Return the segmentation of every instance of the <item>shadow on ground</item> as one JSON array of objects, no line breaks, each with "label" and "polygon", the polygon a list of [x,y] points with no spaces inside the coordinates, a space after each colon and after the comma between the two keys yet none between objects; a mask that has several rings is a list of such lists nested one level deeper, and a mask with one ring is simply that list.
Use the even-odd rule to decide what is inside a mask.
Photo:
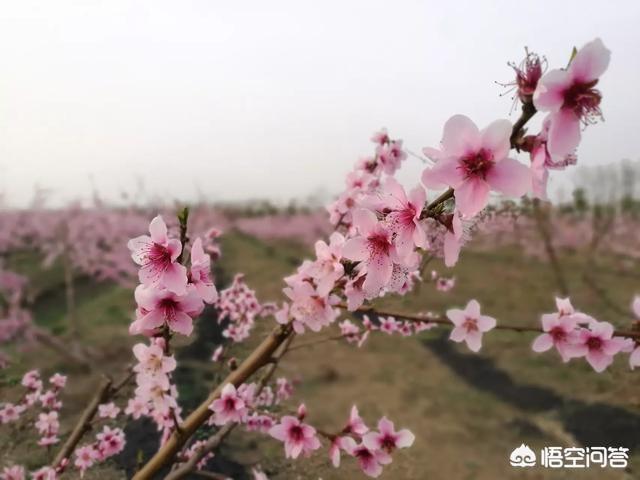
[{"label": "shadow on ground", "polygon": [[509,404],[526,412],[540,413],[555,410],[565,430],[584,446],[625,446],[633,451],[640,446],[640,415],[623,408],[602,403],[589,403],[562,396],[550,389],[526,383],[518,383],[507,373],[497,367],[491,359],[475,354],[468,354],[459,352],[445,334],[435,338],[422,341],[424,346],[430,350],[461,379],[474,388],[488,393]]}]

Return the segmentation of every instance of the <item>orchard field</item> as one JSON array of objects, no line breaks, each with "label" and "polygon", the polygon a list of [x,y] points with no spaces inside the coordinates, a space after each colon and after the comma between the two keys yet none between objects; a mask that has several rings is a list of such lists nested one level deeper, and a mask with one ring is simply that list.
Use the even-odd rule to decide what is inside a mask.
[{"label": "orchard field", "polygon": [[[386,478],[403,479],[585,478],[602,479],[636,478],[637,471],[588,470],[580,471],[530,469],[525,472],[509,467],[509,454],[522,442],[532,447],[622,445],[638,453],[640,442],[640,394],[626,361],[619,359],[601,375],[584,362],[561,363],[556,353],[536,354],[530,350],[535,333],[503,332],[488,337],[478,355],[447,340],[450,331],[438,327],[407,338],[374,331],[361,348],[342,339],[324,340],[340,332],[336,325],[319,333],[309,333],[294,341],[279,373],[297,382],[292,397],[280,408],[292,411],[304,397],[314,425],[331,430],[356,398],[363,418],[391,417],[397,425],[409,427],[417,437],[410,453],[398,452],[399,458],[387,467]],[[79,340],[87,349],[90,372],[38,343],[5,348],[12,361],[2,373],[2,395],[8,399],[20,394],[19,377],[30,368],[39,368],[45,377],[57,371],[70,375],[64,395],[62,432],[71,429],[105,374],[119,378],[131,362],[130,350],[136,339],[126,333],[135,307],[130,287],[110,280],[99,281],[82,271],[74,271],[73,282],[79,333],[70,332],[63,263],[60,256],[44,268],[41,253],[26,249],[8,254],[5,266],[28,278],[28,295],[35,325],[49,331],[71,348]],[[457,266],[449,270],[436,258],[425,268],[424,282],[407,296],[376,301],[376,308],[402,312],[437,311],[464,305],[469,297],[478,299],[486,312],[504,323],[524,326],[537,324],[542,313],[554,310],[553,298],[558,291],[557,277],[541,249],[536,230],[529,231],[524,225],[520,244],[500,241],[500,227],[494,226],[476,235]],[[224,226],[219,245],[221,255],[214,268],[216,284],[221,291],[230,283],[233,272],[242,272],[261,303],[284,299],[279,280],[312,254],[312,235],[326,230],[322,214],[302,213],[295,215],[265,215],[228,222],[223,215],[211,215],[212,226]],[[638,259],[616,252],[615,231],[606,231],[596,265],[590,259],[588,238],[555,246],[574,306],[622,327],[631,313],[623,311],[638,288]],[[258,464],[273,479],[315,478],[332,479],[359,478],[357,464],[334,470],[323,452],[303,461],[288,462],[278,455],[279,443],[260,434],[234,432],[209,463],[211,469],[239,479],[252,478],[251,469]],[[215,348],[224,340],[213,310],[208,308],[198,321],[195,334],[175,344],[179,366],[175,378],[185,408],[199,404],[226,368],[210,359]],[[127,432],[128,443],[123,452],[84,474],[87,479],[127,478],[155,450],[158,434],[149,420],[118,422]],[[26,424],[2,427],[0,465],[6,458],[33,467],[51,460],[52,453],[38,447]],[[233,347],[230,354],[242,359],[272,327],[271,320],[258,320],[254,337]],[[440,291],[431,277],[431,270],[456,283],[450,290]],[[124,406],[134,387],[128,385],[116,403]],[[578,223],[593,236],[591,215]],[[640,458],[635,452],[629,463],[633,466]],[[639,232],[631,219],[626,228]],[[631,253],[630,242],[623,245]]]}]

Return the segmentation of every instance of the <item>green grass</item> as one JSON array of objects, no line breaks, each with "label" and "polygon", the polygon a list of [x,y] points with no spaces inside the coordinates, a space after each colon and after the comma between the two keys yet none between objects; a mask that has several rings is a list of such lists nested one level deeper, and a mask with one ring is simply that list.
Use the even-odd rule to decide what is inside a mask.
[{"label": "green grass", "polygon": [[[295,396],[284,408],[292,411],[301,400],[307,403],[310,423],[327,430],[341,429],[352,404],[357,403],[368,424],[386,414],[400,426],[410,427],[418,438],[410,451],[397,452],[382,479],[416,479],[575,478],[572,471],[516,471],[505,465],[511,450],[523,441],[536,448],[548,445],[562,445],[571,440],[556,412],[531,413],[518,408],[488,391],[480,390],[461,379],[437,356],[421,343],[440,334],[434,330],[412,338],[374,334],[361,350],[342,342],[327,343],[292,352],[287,356],[278,375],[302,379]],[[543,262],[523,256],[516,248],[489,252],[465,250],[458,266],[449,271],[437,260],[429,267],[458,280],[452,292],[440,293],[427,283],[408,296],[387,298],[376,303],[381,307],[409,312],[430,310],[444,312],[447,308],[464,306],[471,297],[480,300],[484,312],[507,324],[537,325],[541,313],[553,311],[556,286],[550,269]],[[529,347],[535,335],[496,331],[487,335],[479,357],[488,358],[516,381],[548,389],[568,399],[617,405],[638,413],[640,404],[635,377],[621,358],[604,374],[597,375],[582,361],[564,365],[554,353],[534,354]],[[73,373],[68,389],[64,415],[73,420],[90,396],[100,372],[118,372],[129,362],[132,339],[126,331],[134,310],[133,291],[109,283],[99,284],[80,279],[76,282],[77,310],[83,326],[84,341],[102,353],[99,369],[91,374]],[[264,242],[243,233],[229,232],[222,237],[221,281],[228,283],[235,272],[242,272],[261,301],[282,300],[283,277],[292,273],[304,258],[311,258],[312,249],[290,242],[272,241]],[[328,480],[363,478],[353,460],[346,459],[344,469],[336,470],[329,466],[325,453],[291,463],[283,460],[281,445],[261,435],[234,432],[223,454],[246,464],[261,463],[272,479],[317,478]],[[62,334],[66,333],[66,309],[61,266],[41,272],[38,258],[23,253],[10,261],[31,278],[38,294],[33,311],[37,324]],[[576,307],[622,327],[626,321],[605,305],[581,280],[585,265],[579,254],[562,257]],[[58,357],[40,347],[30,352],[17,353],[19,361],[6,374],[15,376],[37,365],[47,374],[66,366]],[[616,277],[609,273],[600,276],[612,300],[622,306],[628,305],[639,284],[635,277]],[[274,324],[270,319],[257,324],[255,337],[234,349],[233,354],[242,359]],[[210,363],[202,362],[202,368],[186,376],[196,382],[214,382]],[[615,471],[582,471],[580,478],[597,479],[621,478]],[[115,469],[105,468],[88,478],[123,478]],[[11,453],[29,459],[29,443],[22,443]],[[519,424],[531,425],[542,433],[538,436],[517,430]],[[201,388],[185,386],[184,397],[196,396]],[[614,259],[602,258],[599,262],[615,271]],[[19,391],[9,386],[2,394],[12,395]],[[315,336],[337,333],[336,326]],[[0,445],[0,465],[7,454]],[[464,346],[455,346],[456,351],[467,353]],[[636,453],[631,464],[640,459]]]}]

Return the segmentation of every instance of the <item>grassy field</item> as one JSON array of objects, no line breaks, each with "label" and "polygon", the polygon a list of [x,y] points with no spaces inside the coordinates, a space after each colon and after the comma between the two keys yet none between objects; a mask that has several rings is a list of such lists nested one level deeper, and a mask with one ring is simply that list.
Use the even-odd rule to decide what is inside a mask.
[{"label": "grassy field", "polygon": [[[437,329],[409,338],[375,334],[361,350],[342,342],[330,342],[292,351],[283,362],[281,374],[302,380],[288,408],[294,409],[301,400],[308,405],[310,422],[329,432],[341,427],[353,402],[369,424],[383,414],[417,434],[413,448],[397,452],[382,479],[609,479],[640,478],[640,393],[635,376],[621,358],[603,374],[595,374],[585,362],[562,364],[554,352],[540,355],[531,352],[532,335],[498,331],[486,336],[481,354],[471,354],[465,347],[446,341],[446,330]],[[537,260],[524,257],[515,249],[496,252],[466,251],[458,267],[450,272],[458,278],[454,290],[442,294],[426,283],[410,296],[385,300],[379,306],[405,312],[439,310],[464,305],[471,297],[480,300],[484,312],[506,323],[536,325],[541,313],[554,311],[555,282],[549,268]],[[134,307],[131,290],[111,285],[98,285],[78,279],[78,310],[84,326],[83,337],[101,356],[96,372],[87,374],[71,369],[54,354],[42,348],[17,354],[21,360],[5,374],[6,381],[35,366],[47,365],[46,372],[68,371],[71,375],[63,413],[73,419],[90,394],[101,372],[119,372],[129,363],[132,340],[126,330]],[[243,272],[261,301],[281,299],[282,277],[292,272],[309,251],[296,243],[265,242],[243,234],[231,233],[223,237],[220,279],[227,282],[234,272]],[[218,454],[217,467],[229,468],[235,479],[250,478],[239,472],[259,462],[272,479],[340,479],[365,478],[351,459],[344,460],[346,468],[332,469],[324,452],[296,462],[285,462],[280,444],[263,436],[236,431]],[[524,442],[536,450],[544,446],[624,446],[632,449],[631,472],[607,469],[572,470],[516,469],[508,465],[509,452]],[[198,327],[202,337],[184,348],[186,365],[180,375],[181,397],[192,404],[216,382],[215,369],[207,360],[217,339],[212,318],[203,318]],[[61,271],[55,268],[41,277],[30,259],[15,262],[34,278],[39,295],[34,311],[37,323],[64,334],[65,316]],[[578,254],[563,258],[575,307],[622,326],[625,321],[588,287],[582,277],[585,268]],[[10,457],[33,466],[46,460],[46,453],[29,442],[21,431],[9,432],[4,426],[0,433],[0,466]],[[638,279],[603,274],[599,277],[616,304],[625,306],[637,290]],[[85,478],[127,478],[118,461],[87,474]],[[240,358],[259,340],[257,336],[234,352]],[[15,388],[4,386],[2,397],[16,394]],[[271,323],[257,326],[258,331],[267,332]],[[432,267],[449,275],[437,261]],[[304,343],[315,337],[305,334]],[[314,336],[323,337],[331,332],[326,331]]]}]

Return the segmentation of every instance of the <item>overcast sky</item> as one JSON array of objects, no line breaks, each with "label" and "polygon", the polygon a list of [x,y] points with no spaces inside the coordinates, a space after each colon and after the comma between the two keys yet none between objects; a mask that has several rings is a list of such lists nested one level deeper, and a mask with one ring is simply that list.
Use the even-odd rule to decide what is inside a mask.
[{"label": "overcast sky", "polygon": [[[148,196],[159,195],[188,200],[203,195],[216,201],[263,197],[282,201],[318,192],[337,193],[354,160],[371,152],[370,133],[384,125],[414,151],[439,142],[443,123],[454,113],[465,113],[482,126],[496,118],[508,118],[511,102],[493,82],[510,80],[512,73],[505,62],[522,58],[524,45],[547,55],[551,66],[566,65],[572,45],[580,46],[598,35],[613,52],[610,67],[601,81],[605,123],[589,127],[579,151],[580,163],[589,165],[639,157],[640,2],[636,1],[399,1],[261,1],[1,0],[0,13],[0,188],[12,204],[25,204],[32,197],[34,185],[53,190],[55,202],[90,197],[94,185],[107,199],[117,199],[121,191],[134,192],[140,179]],[[401,177],[407,183],[416,182],[422,167],[416,159],[409,160]]]}]

